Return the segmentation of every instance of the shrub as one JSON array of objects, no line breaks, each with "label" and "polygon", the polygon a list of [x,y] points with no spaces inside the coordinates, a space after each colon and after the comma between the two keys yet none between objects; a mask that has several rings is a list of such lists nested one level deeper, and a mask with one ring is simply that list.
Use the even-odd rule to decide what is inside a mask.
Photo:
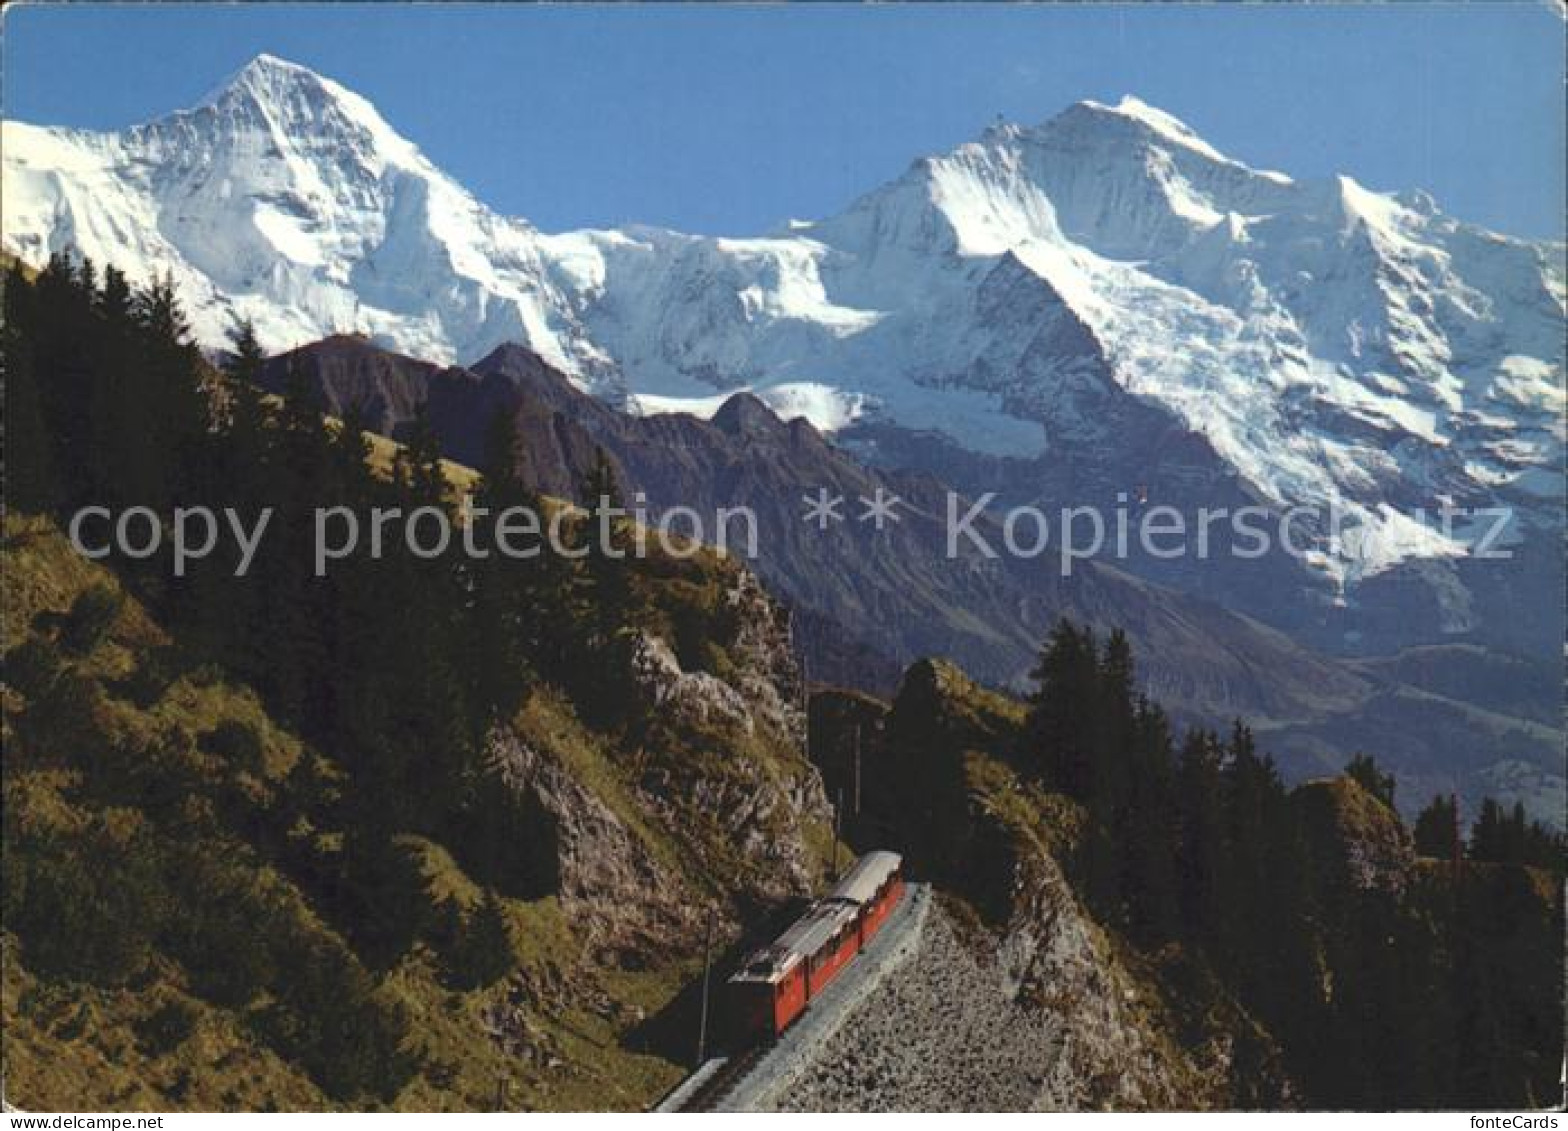
[{"label": "shrub", "polygon": [[276,980],[281,966],[273,952],[273,943],[292,928],[285,911],[257,885],[255,873],[223,857],[214,857],[194,850],[187,852],[176,877],[181,897],[189,912],[171,921],[162,938],[168,951],[186,970],[193,992],[216,1005],[234,1008],[245,1006]]},{"label": "shrub", "polygon": [[44,697],[54,685],[62,670],[63,660],[58,648],[49,640],[39,637],[31,637],[11,650],[5,657],[5,682],[30,700]]},{"label": "shrub", "polygon": [[299,1063],[330,1098],[342,1101],[369,1094],[390,1102],[419,1069],[419,1057],[405,1047],[410,1030],[406,1011],[377,993],[374,981],[345,948],[327,937],[297,938],[289,962],[290,975],[278,988],[278,999],[255,1017],[261,1033],[279,1053]]},{"label": "shrub", "polygon": [[140,973],[150,958],[152,937],[160,919],[164,901],[161,881],[148,846],[138,838],[123,846],[101,836],[88,843],[33,843],[20,850],[21,862],[8,857],[7,868],[20,866],[26,870],[18,906],[7,922],[22,940],[27,966],[43,978],[85,981],[105,986],[123,985]]},{"label": "shrub", "polygon": [[124,599],[117,590],[107,584],[99,583],[91,586],[78,595],[64,621],[60,632],[61,643],[67,651],[75,655],[86,655],[93,651],[103,639],[119,613]]},{"label": "shrub", "polygon": [[239,720],[229,719],[222,722],[202,735],[199,741],[200,749],[204,752],[226,760],[234,767],[242,771],[258,774],[265,768],[264,746],[261,736],[253,725]]},{"label": "shrub", "polygon": [[517,962],[511,932],[502,904],[493,891],[487,891],[483,901],[466,918],[451,957],[449,973],[452,983],[461,988],[477,988],[491,985],[512,971]]},{"label": "shrub", "polygon": [[170,657],[167,649],[152,649],[143,653],[137,666],[129,675],[115,683],[114,691],[139,707],[145,709],[152,707],[161,699],[178,676],[177,666]]},{"label": "shrub", "polygon": [[195,1026],[195,1013],[188,1005],[178,1000],[170,1000],[134,1024],[134,1029],[139,1045],[146,1056],[157,1057],[173,1051],[191,1035]]}]

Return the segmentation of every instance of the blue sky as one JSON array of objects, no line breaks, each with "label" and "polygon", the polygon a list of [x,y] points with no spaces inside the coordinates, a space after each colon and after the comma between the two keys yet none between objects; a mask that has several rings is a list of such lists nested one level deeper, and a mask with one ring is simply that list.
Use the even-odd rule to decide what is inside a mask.
[{"label": "blue sky", "polygon": [[8,117],[48,124],[117,128],[188,104],[263,50],[312,67],[370,97],[393,125],[492,206],[552,230],[639,221],[706,233],[748,234],[835,212],[918,157],[968,140],[997,117],[1037,123],[1079,98],[1113,101],[1129,91],[1178,115],[1223,152],[1303,178],[1344,171],[1376,189],[1424,187],[1451,213],[1507,232],[1562,239],[1564,199],[1563,18],[1543,2],[1432,6],[900,7],[483,7],[359,5],[7,6],[4,18],[4,111]]}]

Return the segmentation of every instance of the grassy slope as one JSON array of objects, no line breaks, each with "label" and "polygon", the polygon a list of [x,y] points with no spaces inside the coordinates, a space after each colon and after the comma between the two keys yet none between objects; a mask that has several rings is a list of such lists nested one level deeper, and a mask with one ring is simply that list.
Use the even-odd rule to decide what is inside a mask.
[{"label": "grassy slope", "polygon": [[[443,986],[435,958],[422,943],[385,977],[382,990],[405,1003],[428,1064],[392,1105],[404,1109],[491,1109],[504,1086],[506,1106],[550,1109],[637,1108],[669,1088],[684,1070],[668,1061],[624,1047],[634,1024],[675,997],[701,960],[687,955],[643,971],[598,969],[581,951],[555,898],[506,902],[521,965],[516,979],[464,994]],[[14,935],[4,935],[4,1060],[7,1100],[23,1108],[319,1108],[332,1106],[303,1071],[272,1053],[237,1012],[213,1007],[193,995],[179,966],[160,955],[144,981],[117,989],[43,981],[32,973]],[[276,789],[304,752],[300,741],[272,722],[251,690],[200,668],[181,676],[145,708],[112,693],[94,694],[93,723],[108,739],[123,742],[172,730],[196,737],[225,720],[242,720],[264,738],[265,761],[255,778],[220,764],[206,768],[249,790]],[[555,755],[663,861],[684,876],[697,876],[689,829],[679,838],[639,807],[626,763],[579,722],[560,695],[534,695],[518,718],[523,734]],[[11,650],[94,584],[115,584],[109,572],[77,556],[52,522],[11,515],[5,524],[5,650]],[[68,733],[49,732],[62,747],[14,755],[13,727],[28,705],[19,692],[5,691],[7,819],[69,829],[100,815],[70,756]],[[150,651],[174,645],[136,602],[128,599],[106,637],[74,666],[102,690],[131,674]],[[194,1032],[170,1051],[154,1052],[136,1038],[138,1025],[171,999],[184,1004],[195,1018]],[[472,902],[480,891],[439,844],[415,842],[434,892]],[[330,931],[311,912],[305,897],[271,868],[260,868],[254,881],[284,889],[310,931]],[[523,1024],[504,1039],[490,1034],[486,1011],[509,997],[522,1003]],[[776,774],[793,774],[801,768],[760,743],[750,753]],[[819,856],[828,852],[826,830],[816,830],[813,847]]]}]

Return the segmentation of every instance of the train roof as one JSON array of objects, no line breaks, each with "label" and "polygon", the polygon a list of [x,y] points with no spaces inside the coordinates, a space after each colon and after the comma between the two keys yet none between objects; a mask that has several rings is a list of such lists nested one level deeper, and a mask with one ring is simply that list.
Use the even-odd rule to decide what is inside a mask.
[{"label": "train roof", "polygon": [[830,900],[844,900],[857,904],[861,904],[872,898],[885,881],[901,866],[901,855],[892,852],[879,850],[871,852],[860,858],[826,897]]},{"label": "train roof", "polygon": [[843,927],[852,923],[858,909],[856,905],[834,900],[823,900],[815,903],[772,944],[752,954],[744,965],[730,980],[739,982],[756,981],[771,983],[779,981],[796,965],[818,951]]},{"label": "train roof", "polygon": [[777,946],[804,957],[814,954],[845,925],[853,922],[857,907],[833,901],[821,901],[815,905],[780,937]]},{"label": "train roof", "polygon": [[862,857],[825,898],[816,902],[769,946],[753,953],[729,981],[776,983],[801,961],[820,950],[840,929],[853,921],[861,906],[901,864],[901,856],[892,852],[876,851]]}]

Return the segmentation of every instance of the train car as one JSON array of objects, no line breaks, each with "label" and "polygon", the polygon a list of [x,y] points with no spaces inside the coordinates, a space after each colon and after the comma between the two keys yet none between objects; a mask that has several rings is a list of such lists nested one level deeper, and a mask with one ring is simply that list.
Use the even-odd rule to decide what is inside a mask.
[{"label": "train car", "polygon": [[871,941],[903,896],[904,886],[900,855],[890,852],[878,851],[866,855],[857,862],[827,897],[852,903],[858,907],[862,947]]},{"label": "train car", "polygon": [[731,1023],[741,1038],[770,1039],[780,1034],[804,1012],[811,1000],[830,984],[879,931],[905,892],[900,855],[878,850],[861,858],[828,894],[814,904],[772,944],[753,953],[727,983]]}]

